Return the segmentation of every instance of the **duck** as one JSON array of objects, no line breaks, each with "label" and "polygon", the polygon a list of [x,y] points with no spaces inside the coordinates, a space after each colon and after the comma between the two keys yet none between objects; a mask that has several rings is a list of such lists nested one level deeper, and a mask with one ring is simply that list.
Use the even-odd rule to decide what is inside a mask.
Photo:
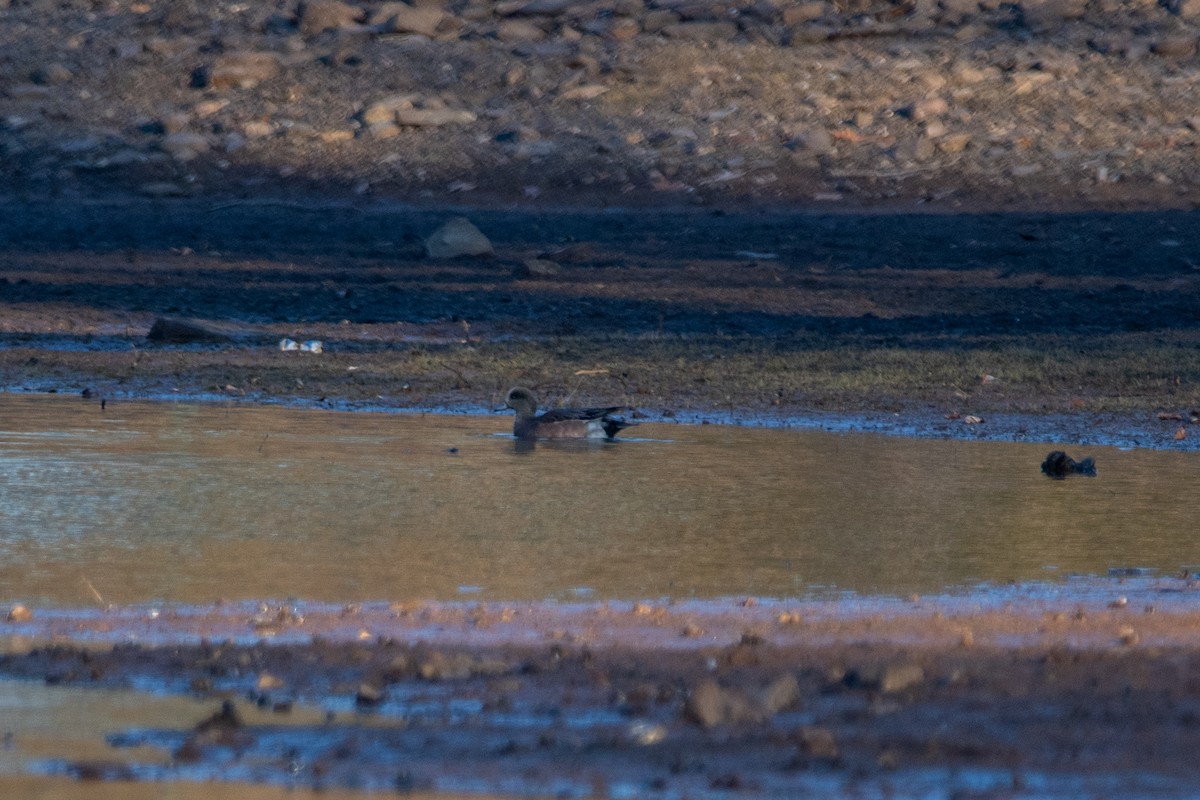
[{"label": "duck", "polygon": [[1064,452],[1056,450],[1049,453],[1041,465],[1041,471],[1050,478],[1062,479],[1071,474],[1076,474],[1088,476],[1096,476],[1096,471],[1094,459],[1090,457],[1085,458],[1077,462]]},{"label": "duck", "polygon": [[553,439],[613,439],[620,430],[637,424],[610,416],[626,408],[621,406],[586,408],[556,408],[537,414],[537,397],[529,388],[515,387],[508,391],[504,401],[504,406],[496,411],[515,410],[513,434],[518,440]]}]

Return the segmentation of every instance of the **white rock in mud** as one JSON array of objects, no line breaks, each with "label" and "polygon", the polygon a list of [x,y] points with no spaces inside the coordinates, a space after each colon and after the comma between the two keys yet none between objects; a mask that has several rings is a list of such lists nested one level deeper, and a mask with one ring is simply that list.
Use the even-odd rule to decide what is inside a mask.
[{"label": "white rock in mud", "polygon": [[431,258],[443,259],[467,256],[472,257],[489,257],[494,255],[494,249],[489,239],[465,217],[457,217],[449,220],[429,236],[425,242],[427,254]]}]

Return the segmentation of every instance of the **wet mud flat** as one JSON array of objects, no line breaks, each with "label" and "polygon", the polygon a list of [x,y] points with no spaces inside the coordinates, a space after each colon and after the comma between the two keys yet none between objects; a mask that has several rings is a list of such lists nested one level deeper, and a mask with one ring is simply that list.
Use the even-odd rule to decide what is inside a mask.
[{"label": "wet mud flat", "polygon": [[[798,792],[893,796],[1187,796],[1200,776],[1191,755],[1200,744],[1200,700],[1195,682],[1200,656],[1193,634],[1200,617],[1196,586],[1187,578],[1106,579],[1003,588],[954,597],[797,602],[745,599],[575,604],[380,603],[346,607],[248,604],[170,609],[46,610],[6,623],[0,675],[65,687],[119,687],[202,698],[197,713],[172,725],[111,731],[112,758],[51,761],[41,769],[86,780],[230,780],[302,787],[515,796],[628,797],[794,796]],[[152,761],[121,754],[148,745],[169,755]]]},{"label": "wet mud flat", "polygon": [[[1164,448],[1193,448],[1188,432],[1199,408],[1197,331],[1200,276],[1190,254],[1200,246],[1194,212],[978,213],[943,215],[867,209],[835,213],[780,209],[496,209],[341,202],[322,197],[150,201],[112,195],[90,199],[0,200],[0,385],[7,391],[83,393],[97,400],[179,397],[359,408],[480,410],[497,406],[509,387],[523,383],[554,403],[630,406],[641,419],[772,422],[829,419],[829,426],[920,435],[1097,442]],[[495,251],[487,258],[430,258],[424,240],[454,217],[469,217]],[[191,320],[213,334],[198,341],[154,341],[147,336],[160,318]],[[282,339],[322,341],[321,354],[279,351]]]}]

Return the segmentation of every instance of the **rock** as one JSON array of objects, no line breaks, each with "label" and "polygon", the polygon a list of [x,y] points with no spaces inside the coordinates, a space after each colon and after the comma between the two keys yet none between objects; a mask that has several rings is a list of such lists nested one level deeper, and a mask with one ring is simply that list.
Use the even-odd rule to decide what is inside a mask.
[{"label": "rock", "polygon": [[17,604],[10,609],[6,616],[7,622],[25,622],[30,620],[33,615],[30,609],[23,605]]},{"label": "rock", "polygon": [[279,74],[281,67],[278,57],[268,52],[244,51],[236,51],[219,56],[200,76],[201,85],[221,91],[233,88],[250,88]]},{"label": "rock", "polygon": [[424,100],[417,94],[402,94],[388,97],[372,103],[358,117],[370,129],[385,125],[396,125],[418,127],[434,127],[450,124],[469,124],[477,121],[477,116],[471,111],[449,109],[435,99]]},{"label": "rock", "polygon": [[369,105],[360,113],[359,118],[365,125],[369,126],[386,123],[394,123],[396,111],[401,108],[411,108],[419,98],[418,94],[405,94],[393,95],[374,102]]},{"label": "rock", "polygon": [[795,152],[799,152],[810,155],[821,155],[830,153],[834,148],[834,140],[828,131],[823,128],[815,128],[794,133],[788,143],[788,147]]},{"label": "rock", "polygon": [[63,65],[58,63],[50,63],[34,71],[30,77],[33,82],[40,85],[56,85],[68,83],[74,78],[74,73],[69,69]]},{"label": "rock", "polygon": [[1194,20],[1200,17],[1200,0],[1165,0],[1160,4],[1166,7],[1169,12],[1183,19],[1190,20]]},{"label": "rock", "polygon": [[155,320],[147,335],[147,339],[154,342],[163,343],[224,342],[230,339],[228,335],[198,322],[174,318],[160,317]]},{"label": "rock", "polygon": [[661,32],[669,38],[701,42],[721,42],[728,41],[736,36],[738,30],[736,24],[729,22],[683,22],[665,26]]},{"label": "rock", "polygon": [[800,699],[800,689],[797,679],[790,673],[786,673],[768,684],[760,693],[758,698],[760,707],[764,714],[769,717],[794,704]]},{"label": "rock", "polygon": [[358,688],[355,697],[355,704],[361,707],[374,706],[379,704],[385,699],[385,693],[384,688],[373,683],[363,681]]},{"label": "rock", "polygon": [[461,257],[490,257],[494,255],[494,249],[489,239],[465,217],[457,217],[449,220],[429,236],[425,242],[427,255],[431,258],[442,259]]},{"label": "rock", "polygon": [[1158,38],[1151,43],[1150,50],[1154,54],[1170,58],[1189,58],[1197,52],[1198,37],[1194,35],[1179,35]]},{"label": "rock", "polygon": [[521,19],[505,19],[497,26],[496,35],[501,42],[509,43],[541,41],[546,38],[546,31],[533,22]]},{"label": "rock", "polygon": [[662,33],[668,27],[679,23],[680,19],[678,15],[668,9],[654,9],[647,12],[642,19],[642,27],[645,32],[650,33]]},{"label": "rock", "polygon": [[913,120],[918,121],[923,121],[946,114],[950,108],[948,104],[942,97],[934,96],[920,100],[911,107],[910,115]]},{"label": "rock", "polygon": [[433,38],[437,35],[439,27],[448,16],[442,9],[435,7],[415,7],[402,2],[384,2],[370,14],[367,23],[386,33],[413,33]]},{"label": "rock", "polygon": [[516,1],[498,3],[496,9],[498,15],[505,16],[518,15],[555,16],[560,15],[576,4],[578,0],[514,0]]},{"label": "rock", "polygon": [[915,663],[906,663],[902,664],[891,664],[884,666],[869,666],[848,671],[842,680],[848,687],[876,690],[886,693],[898,692],[923,682],[925,677],[923,669]]},{"label": "rock", "polygon": [[956,133],[943,136],[937,140],[937,149],[946,154],[954,154],[961,153],[969,145],[973,138],[971,134],[967,133]]},{"label": "rock", "polygon": [[832,761],[839,758],[839,749],[833,732],[826,728],[810,726],[804,726],[797,731],[796,736],[800,753],[811,758]]},{"label": "rock", "polygon": [[333,30],[356,23],[363,18],[363,11],[357,7],[337,0],[305,0],[297,9],[298,24],[301,35],[312,36],[328,30]]},{"label": "rock", "polygon": [[923,668],[916,664],[910,663],[909,664],[891,665],[885,668],[879,682],[879,690],[885,693],[899,692],[923,682],[925,678]]},{"label": "rock", "polygon": [[589,100],[594,99],[609,91],[609,87],[598,84],[583,84],[563,91],[559,96],[560,99],[569,100]]},{"label": "rock", "polygon": [[395,122],[401,126],[424,127],[435,127],[450,124],[468,124],[476,121],[477,117],[473,112],[462,110],[457,110],[442,108],[408,108],[406,109],[398,109],[395,114]]},{"label": "rock", "polygon": [[557,276],[561,271],[561,266],[556,262],[539,258],[526,259],[513,270],[514,277],[523,278],[540,278]]},{"label": "rock", "polygon": [[789,673],[781,676],[766,686],[753,697],[738,688],[723,688],[713,679],[704,680],[690,692],[684,708],[685,718],[706,728],[729,724],[759,723],[800,700],[800,689],[795,677]]},{"label": "rock", "polygon": [[782,11],[782,20],[785,25],[792,26],[814,21],[823,17],[832,10],[830,4],[821,0],[806,0],[797,4],[785,7]]},{"label": "rock", "polygon": [[685,718],[705,728],[711,728],[721,725],[762,721],[763,716],[759,708],[740,690],[723,688],[713,679],[707,679],[691,690],[684,708]]},{"label": "rock", "polygon": [[177,161],[185,162],[193,159],[210,149],[210,144],[205,136],[195,133],[183,131],[166,135],[160,144],[161,148]]}]

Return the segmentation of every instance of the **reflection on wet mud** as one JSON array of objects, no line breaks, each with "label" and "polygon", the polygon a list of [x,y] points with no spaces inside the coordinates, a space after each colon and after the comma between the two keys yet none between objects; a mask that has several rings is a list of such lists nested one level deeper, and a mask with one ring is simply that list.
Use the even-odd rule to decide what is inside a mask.
[{"label": "reflection on wet mud", "polygon": [[297,597],[333,601],[463,597],[498,599],[780,596],[929,592],[989,581],[1044,579],[1075,572],[1103,574],[1111,567],[1144,567],[1170,571],[1200,563],[1190,512],[1177,489],[1194,478],[1191,454],[1090,448],[1101,473],[1096,479],[1052,481],[1038,471],[1049,445],[937,441],[727,427],[642,424],[636,437],[621,442],[537,444],[530,452],[507,436],[508,417],[420,416],[225,405],[97,403],[65,398],[0,397],[0,598],[43,605]]}]

